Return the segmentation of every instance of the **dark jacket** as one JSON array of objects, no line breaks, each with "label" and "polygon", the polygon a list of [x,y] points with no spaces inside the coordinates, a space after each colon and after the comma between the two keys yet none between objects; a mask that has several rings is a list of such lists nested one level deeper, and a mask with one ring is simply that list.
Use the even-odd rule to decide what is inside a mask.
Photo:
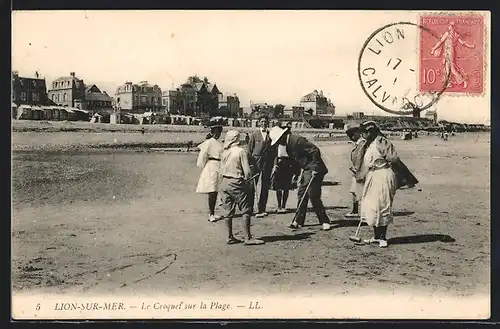
[{"label": "dark jacket", "polygon": [[265,140],[263,138],[260,129],[249,134],[248,149],[250,155],[253,159],[259,170],[267,169],[271,171],[274,161],[274,159],[277,155],[277,147],[271,147],[271,141],[269,137]]},{"label": "dark jacket", "polygon": [[317,146],[310,142],[305,138],[301,136],[293,134],[290,134],[288,142],[286,146],[287,152],[289,156],[301,169],[315,171],[319,173],[324,175],[328,173],[328,169],[322,159],[320,150]]}]

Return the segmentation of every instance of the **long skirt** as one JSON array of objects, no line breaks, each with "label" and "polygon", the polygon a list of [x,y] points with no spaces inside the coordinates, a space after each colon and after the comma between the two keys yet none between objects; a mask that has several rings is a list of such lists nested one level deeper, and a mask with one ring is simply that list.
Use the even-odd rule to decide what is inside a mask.
[{"label": "long skirt", "polygon": [[198,183],[196,190],[197,193],[206,193],[217,192],[219,189],[220,179],[219,174],[220,162],[213,160],[209,160],[206,164],[202,170]]},{"label": "long skirt", "polygon": [[361,199],[363,191],[364,185],[364,183],[358,183],[355,177],[353,177],[351,182],[350,191],[352,193],[356,196],[356,200],[359,202]]},{"label": "long skirt", "polygon": [[361,200],[360,215],[362,220],[370,226],[386,226],[393,221],[392,205],[396,190],[396,178],[392,168],[383,168],[381,169],[373,170],[369,171],[366,177]]},{"label": "long skirt", "polygon": [[273,190],[292,190],[297,188],[297,184],[292,182],[294,174],[292,164],[290,158],[280,158],[275,168],[271,174],[271,178],[270,189]]}]

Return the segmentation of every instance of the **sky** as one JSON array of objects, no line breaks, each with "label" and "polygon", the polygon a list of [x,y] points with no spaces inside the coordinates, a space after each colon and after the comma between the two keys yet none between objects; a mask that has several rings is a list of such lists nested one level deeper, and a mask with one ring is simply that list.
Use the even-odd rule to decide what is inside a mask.
[{"label": "sky", "polygon": [[[117,87],[127,81],[137,82],[146,81],[166,89],[180,85],[191,75],[206,76],[225,93],[237,93],[242,106],[249,106],[249,101],[297,105],[302,96],[316,89],[332,100],[339,115],[360,111],[370,114],[386,114],[370,101],[363,91],[358,76],[357,62],[362,46],[373,31],[389,23],[403,21],[418,22],[419,13],[407,11],[386,12],[380,11],[254,11],[46,11],[12,12],[12,69],[18,71],[21,76],[33,76],[36,70],[44,76],[49,84],[55,79],[73,72],[87,84],[93,83],[113,96]],[[473,123],[488,123],[490,118],[489,49],[486,49],[487,63],[485,70],[486,90],[482,96],[442,96],[434,108],[441,119]],[[489,15],[485,23],[489,33]],[[415,61],[418,55],[415,49]]]}]

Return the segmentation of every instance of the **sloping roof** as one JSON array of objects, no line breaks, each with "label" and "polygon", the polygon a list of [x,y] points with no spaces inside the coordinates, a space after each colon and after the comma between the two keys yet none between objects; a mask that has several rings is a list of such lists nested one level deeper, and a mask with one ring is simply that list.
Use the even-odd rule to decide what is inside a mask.
[{"label": "sloping roof", "polygon": [[200,83],[195,83],[194,86],[198,92],[199,91],[204,87],[202,86],[206,85],[202,82],[198,82]]},{"label": "sloping roof", "polygon": [[110,102],[114,99],[108,95],[104,93],[90,92],[86,92],[86,100],[91,101],[106,101]]},{"label": "sloping roof", "polygon": [[215,88],[217,91],[218,89],[216,85],[216,84],[209,83],[205,85],[207,86],[206,87],[209,92],[213,92],[211,91]]},{"label": "sloping roof", "polygon": [[[88,88],[85,89],[86,94],[88,92],[99,93],[101,92],[99,88],[94,84],[91,85],[86,87]],[[94,86],[97,91],[90,91],[94,88]]]}]

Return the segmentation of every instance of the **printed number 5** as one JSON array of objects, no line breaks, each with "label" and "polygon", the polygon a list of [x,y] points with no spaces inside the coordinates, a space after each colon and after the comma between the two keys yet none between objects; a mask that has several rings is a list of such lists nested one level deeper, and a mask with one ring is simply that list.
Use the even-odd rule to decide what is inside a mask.
[{"label": "printed number 5", "polygon": [[39,311],[40,309],[40,303],[38,303],[36,307],[36,310]]}]

